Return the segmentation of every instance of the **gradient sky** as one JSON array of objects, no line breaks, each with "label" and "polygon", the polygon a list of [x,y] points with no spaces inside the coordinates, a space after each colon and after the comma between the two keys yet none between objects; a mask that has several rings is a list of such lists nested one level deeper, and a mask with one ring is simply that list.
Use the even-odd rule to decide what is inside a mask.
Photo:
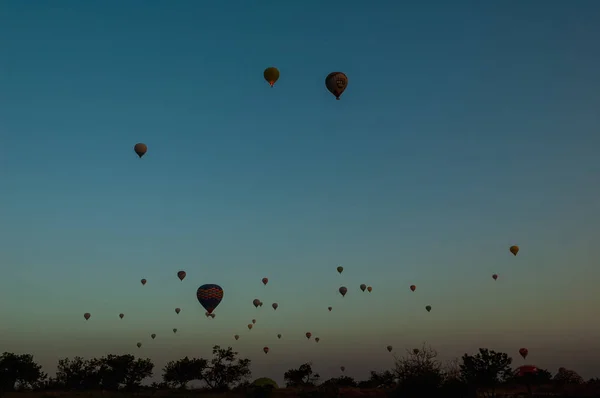
[{"label": "gradient sky", "polygon": [[[599,261],[600,213],[599,162],[600,78],[600,1],[380,1],[376,7],[360,0],[283,2],[267,1],[3,1],[0,6],[0,351],[29,352],[52,374],[58,357],[131,353],[155,360],[157,378],[166,360],[210,354],[212,344],[229,345],[253,360],[253,377],[268,376],[281,382],[284,370],[310,360],[325,379],[337,375],[341,364],[357,379],[392,365],[388,344],[399,354],[427,340],[445,360],[484,347],[509,352],[519,366],[518,348],[529,347],[528,362],[555,371],[562,365],[588,377],[600,375]],[[206,318],[194,295],[198,285],[220,283],[226,293],[213,321]],[[326,74],[339,70],[349,75],[349,87],[339,102],[323,87]],[[263,80],[263,69],[278,66],[282,76],[273,89]],[[131,149],[136,142],[145,142],[150,150],[140,161]],[[266,305],[257,312],[250,302],[258,296]],[[357,289],[361,282],[374,286],[371,295]],[[318,344],[303,337],[308,330],[322,339]],[[344,299],[336,291],[342,283],[350,290]],[[521,252],[514,258],[507,249],[520,244]],[[182,283],[175,275],[181,268],[189,274]],[[254,317],[258,321],[251,333],[245,327]],[[259,282],[264,275],[271,280],[266,288]]]}]

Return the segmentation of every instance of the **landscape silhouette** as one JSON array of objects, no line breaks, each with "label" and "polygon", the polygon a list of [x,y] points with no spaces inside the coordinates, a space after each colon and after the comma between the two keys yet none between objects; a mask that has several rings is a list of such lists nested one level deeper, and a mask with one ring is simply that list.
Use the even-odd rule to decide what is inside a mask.
[{"label": "landscape silhouette", "polygon": [[0,4],[0,302],[0,391],[8,396],[228,394],[234,396],[600,396],[599,246],[600,186],[598,114],[600,107],[598,1],[412,2],[265,2],[223,1],[28,2],[6,0]]}]

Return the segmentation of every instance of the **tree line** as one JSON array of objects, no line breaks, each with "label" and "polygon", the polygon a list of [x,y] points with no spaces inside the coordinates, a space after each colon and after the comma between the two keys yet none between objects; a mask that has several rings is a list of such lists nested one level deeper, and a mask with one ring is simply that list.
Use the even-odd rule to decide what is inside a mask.
[{"label": "tree line", "polygon": [[[153,376],[154,365],[149,358],[136,358],[132,355],[109,355],[99,358],[86,359],[79,357],[59,359],[55,377],[48,377],[30,354],[3,353],[0,357],[0,392],[20,390],[136,390],[143,388],[166,389],[185,389],[191,381],[199,380],[205,384],[207,389],[222,391],[233,389],[251,389],[251,359],[241,357],[230,347],[213,346],[211,359],[187,357],[168,362],[162,370],[162,382],[153,384],[149,387],[142,387],[142,381]],[[357,381],[350,377],[343,376],[321,381],[320,375],[314,372],[310,362],[284,372],[285,387],[305,389],[317,389],[335,394],[338,389],[346,387],[371,388],[386,388],[404,396],[472,396],[483,389],[493,396],[496,389],[509,385],[524,385],[531,393],[531,388],[543,385],[563,386],[573,384],[584,384],[583,379],[574,371],[562,368],[554,375],[546,369],[538,369],[535,373],[519,374],[512,368],[512,359],[508,354],[483,348],[473,355],[465,354],[462,358],[447,362],[440,361],[435,350],[425,344],[419,349],[409,350],[402,356],[394,357],[394,367],[384,371],[371,371],[368,380]],[[585,382],[589,385],[600,386],[600,379],[595,378]]]}]

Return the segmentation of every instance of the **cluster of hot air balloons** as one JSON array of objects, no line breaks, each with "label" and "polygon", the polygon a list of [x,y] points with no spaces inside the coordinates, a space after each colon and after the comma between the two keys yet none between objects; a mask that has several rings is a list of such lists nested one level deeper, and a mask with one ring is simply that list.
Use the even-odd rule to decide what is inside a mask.
[{"label": "cluster of hot air balloons", "polygon": [[[325,85],[328,91],[335,96],[338,101],[341,96],[345,90],[348,84],[348,79],[346,75],[342,72],[331,72],[325,79]],[[272,88],[279,79],[280,75],[279,70],[275,67],[269,67],[264,70],[263,76],[268,83]]]}]

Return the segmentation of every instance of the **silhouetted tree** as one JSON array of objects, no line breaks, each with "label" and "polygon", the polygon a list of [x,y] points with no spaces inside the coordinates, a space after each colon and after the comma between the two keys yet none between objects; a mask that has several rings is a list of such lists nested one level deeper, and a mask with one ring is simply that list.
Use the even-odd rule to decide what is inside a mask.
[{"label": "silhouetted tree", "polygon": [[45,381],[47,375],[42,370],[41,366],[35,362],[32,355],[28,354],[21,354],[21,355],[5,352],[0,357],[0,392],[9,391],[14,391],[16,387],[18,389],[34,388]]},{"label": "silhouetted tree", "polygon": [[60,386],[65,389],[70,390],[97,389],[101,387],[101,378],[99,373],[100,363],[97,359],[87,360],[80,357],[76,357],[72,359],[66,358],[58,360],[56,377],[52,381],[54,386]]},{"label": "silhouetted tree", "polygon": [[554,377],[554,382],[560,385],[571,384],[583,384],[583,378],[578,374],[574,371],[562,367],[559,368],[557,373]]},{"label": "silhouetted tree", "polygon": [[395,379],[396,377],[391,371],[387,370],[382,372],[370,371],[370,375],[368,380],[361,381],[358,383],[358,387],[363,388],[389,388],[395,386]]},{"label": "silhouetted tree", "polygon": [[497,385],[511,378],[512,376],[511,364],[513,360],[505,353],[497,352],[488,349],[480,348],[478,353],[474,356],[466,354],[463,355],[460,367],[461,378],[470,386],[477,388],[487,389],[489,395],[494,396]]},{"label": "silhouetted tree", "polygon": [[356,387],[357,385],[356,381],[352,377],[344,376],[339,376],[341,377],[331,378],[322,383],[321,386],[327,386],[332,385],[338,387]]},{"label": "silhouetted tree", "polygon": [[437,358],[437,352],[429,346],[424,343],[421,348],[410,350],[402,357],[395,357],[395,366],[394,371],[398,384],[398,394],[409,397],[416,396],[434,396],[442,383],[443,379],[441,368],[441,363]]},{"label": "silhouetted tree", "polygon": [[116,355],[110,354],[105,357],[93,361],[97,361],[99,365],[98,374],[101,380],[102,388],[108,390],[116,390],[122,387],[128,390],[133,390],[139,388],[141,381],[148,377],[152,377],[154,365],[150,359],[137,359],[132,355]]},{"label": "silhouetted tree", "polygon": [[290,369],[284,373],[284,380],[287,387],[309,386],[313,386],[317,383],[320,378],[320,374],[313,373],[312,365],[310,362],[303,364],[297,369]]},{"label": "silhouetted tree", "polygon": [[170,386],[176,386],[180,388],[186,388],[187,382],[194,380],[201,380],[203,377],[203,372],[206,368],[208,364],[208,360],[195,358],[189,359],[186,355],[186,357],[177,361],[169,361],[163,369],[162,380]]},{"label": "silhouetted tree", "polygon": [[247,358],[237,358],[238,352],[234,352],[232,348],[223,349],[216,345],[213,348],[213,357],[206,365],[202,373],[202,379],[210,388],[223,391],[227,390],[232,386],[245,380],[251,376],[251,372],[250,368],[251,360]]}]

